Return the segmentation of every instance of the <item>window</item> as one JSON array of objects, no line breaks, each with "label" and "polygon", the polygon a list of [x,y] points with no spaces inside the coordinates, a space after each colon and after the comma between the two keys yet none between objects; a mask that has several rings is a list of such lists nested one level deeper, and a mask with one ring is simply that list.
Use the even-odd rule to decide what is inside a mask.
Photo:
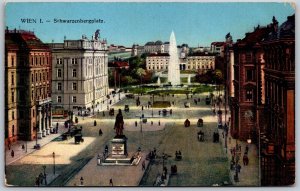
[{"label": "window", "polygon": [[33,108],[32,112],[34,118],[35,115],[35,110]]},{"label": "window", "polygon": [[14,73],[12,73],[11,76],[11,84],[14,85]]},{"label": "window", "polygon": [[57,69],[57,77],[60,77],[58,78],[62,77],[62,74],[61,69]]},{"label": "window", "polygon": [[72,96],[72,102],[75,103],[76,103],[76,96]]},{"label": "window", "polygon": [[14,66],[14,57],[12,55],[11,60],[11,65]]},{"label": "window", "polygon": [[34,91],[32,89],[32,95],[31,93],[32,98],[30,99],[34,100]]},{"label": "window", "polygon": [[42,81],[42,74],[41,73],[39,74],[40,82]]},{"label": "window", "polygon": [[32,74],[31,78],[32,84],[34,81],[34,74]]},{"label": "window", "polygon": [[37,82],[38,81],[37,74],[36,72],[35,74],[35,81]]},{"label": "window", "polygon": [[252,101],[253,97],[253,91],[251,90],[247,90],[246,93],[246,101]]},{"label": "window", "polygon": [[12,129],[12,136],[14,136],[15,132],[15,128],[13,124]]},{"label": "window", "polygon": [[62,85],[63,84],[59,83],[57,85],[57,90],[60,91],[62,90]]},{"label": "window", "polygon": [[15,118],[14,115],[14,111],[12,111],[12,120],[16,119]]},{"label": "window", "polygon": [[57,102],[60,103],[62,102],[61,97],[62,96],[57,96]]},{"label": "window", "polygon": [[77,59],[76,58],[72,58],[71,61],[72,64],[77,64]]},{"label": "window", "polygon": [[75,69],[73,69],[72,74],[73,77],[77,77],[77,70]]},{"label": "window", "polygon": [[13,103],[15,99],[14,98],[14,92],[12,92],[11,96],[11,100]]},{"label": "window", "polygon": [[254,71],[250,69],[249,69],[247,70],[246,71],[246,81],[253,81],[254,79],[253,80],[254,75]]},{"label": "window", "polygon": [[251,52],[247,52],[249,53],[246,53],[246,61],[247,63],[252,62],[252,56]]},{"label": "window", "polygon": [[57,61],[57,65],[63,64],[62,63],[62,58],[58,58]]},{"label": "window", "polygon": [[72,83],[72,90],[77,90],[77,83]]}]

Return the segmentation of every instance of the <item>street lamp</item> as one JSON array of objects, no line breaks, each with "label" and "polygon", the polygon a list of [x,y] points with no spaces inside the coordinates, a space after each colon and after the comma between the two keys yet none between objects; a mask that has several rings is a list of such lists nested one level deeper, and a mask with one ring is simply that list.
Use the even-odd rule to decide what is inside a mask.
[{"label": "street lamp", "polygon": [[46,167],[47,166],[43,165],[44,173],[45,185],[47,185],[47,180],[45,171]]},{"label": "street lamp", "polygon": [[52,155],[53,159],[53,163],[54,165],[53,168],[53,172],[55,176],[55,152],[53,152]]}]

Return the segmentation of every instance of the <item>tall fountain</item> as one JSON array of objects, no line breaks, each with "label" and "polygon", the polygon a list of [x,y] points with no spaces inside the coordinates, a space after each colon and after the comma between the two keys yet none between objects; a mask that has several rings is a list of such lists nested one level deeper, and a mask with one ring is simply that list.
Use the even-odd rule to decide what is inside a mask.
[{"label": "tall fountain", "polygon": [[160,86],[161,84],[160,76],[158,76],[157,85]]},{"label": "tall fountain", "polygon": [[180,74],[179,63],[179,59],[177,51],[177,46],[174,32],[172,30],[170,37],[169,54],[170,56],[168,68],[168,82],[170,82],[172,86],[180,85]]}]

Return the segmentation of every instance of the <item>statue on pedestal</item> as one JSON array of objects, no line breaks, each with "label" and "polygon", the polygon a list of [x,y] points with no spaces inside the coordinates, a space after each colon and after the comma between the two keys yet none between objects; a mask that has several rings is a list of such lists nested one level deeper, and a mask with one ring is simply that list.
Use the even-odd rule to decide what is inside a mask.
[{"label": "statue on pedestal", "polygon": [[119,111],[116,117],[116,119],[115,123],[114,128],[116,130],[116,134],[117,138],[119,136],[123,136],[124,122],[121,109],[119,109]]}]

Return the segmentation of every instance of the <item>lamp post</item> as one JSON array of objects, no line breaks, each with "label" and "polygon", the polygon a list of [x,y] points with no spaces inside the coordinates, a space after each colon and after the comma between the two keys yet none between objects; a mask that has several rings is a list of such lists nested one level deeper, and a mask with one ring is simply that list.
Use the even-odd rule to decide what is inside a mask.
[{"label": "lamp post", "polygon": [[55,152],[52,153],[53,161],[53,165],[54,163],[53,169],[53,173],[55,176]]},{"label": "lamp post", "polygon": [[47,166],[43,165],[44,173],[45,185],[47,185],[47,180],[45,171],[46,167]]}]

